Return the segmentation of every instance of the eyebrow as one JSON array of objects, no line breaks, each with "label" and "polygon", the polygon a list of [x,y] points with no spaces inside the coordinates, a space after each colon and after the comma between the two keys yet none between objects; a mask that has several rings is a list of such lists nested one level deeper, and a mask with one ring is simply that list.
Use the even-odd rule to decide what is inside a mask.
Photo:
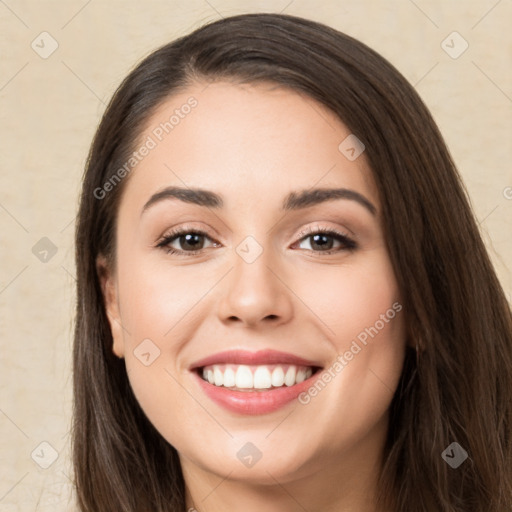
[{"label": "eyebrow", "polygon": [[[367,209],[372,215],[376,215],[376,207],[363,195],[353,190],[344,188],[318,188],[295,191],[288,194],[283,201],[282,206],[282,210],[286,211],[302,209],[329,201],[341,199],[352,200],[358,203]],[[177,199],[184,202],[215,209],[223,208],[224,202],[221,196],[213,191],[197,188],[185,188],[173,186],[164,189],[152,195],[145,204],[142,210],[141,215],[152,206],[164,200],[173,199]]]}]

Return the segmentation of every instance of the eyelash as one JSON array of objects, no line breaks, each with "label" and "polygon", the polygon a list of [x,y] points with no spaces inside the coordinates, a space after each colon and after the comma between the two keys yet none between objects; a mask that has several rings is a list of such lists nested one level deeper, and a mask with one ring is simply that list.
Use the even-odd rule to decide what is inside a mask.
[{"label": "eyelash", "polygon": [[[344,245],[337,249],[332,249],[328,251],[316,251],[310,248],[309,251],[316,252],[324,255],[328,255],[343,251],[353,252],[358,247],[355,241],[350,238],[345,234],[332,229],[318,227],[316,228],[307,228],[298,234],[299,238],[298,242],[317,234],[322,234],[330,236],[336,239]],[[193,228],[187,228],[186,226],[173,231],[166,235],[157,243],[156,247],[160,248],[169,254],[184,256],[196,255],[200,253],[203,249],[191,251],[183,251],[171,248],[169,244],[183,235],[190,234],[204,236],[211,239],[206,232]]]}]

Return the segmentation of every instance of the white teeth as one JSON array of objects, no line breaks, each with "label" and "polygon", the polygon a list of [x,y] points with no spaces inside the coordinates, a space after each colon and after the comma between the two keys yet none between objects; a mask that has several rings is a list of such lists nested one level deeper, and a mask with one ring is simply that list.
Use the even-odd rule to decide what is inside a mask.
[{"label": "white teeth", "polygon": [[296,373],[296,369],[294,366],[290,366],[287,371],[285,377],[285,385],[287,386],[291,386],[295,384]]},{"label": "white teeth", "polygon": [[224,386],[227,387],[235,387],[236,380],[234,371],[230,368],[226,368],[225,372],[224,373]]},{"label": "white teeth", "polygon": [[224,377],[223,374],[219,368],[214,366],[214,382],[216,386],[222,386],[224,381]]},{"label": "white teeth", "polygon": [[263,389],[270,388],[272,385],[271,376],[270,372],[267,367],[263,366],[259,366],[256,370],[254,374],[254,383],[253,387],[257,389]]},{"label": "white teeth", "polygon": [[296,382],[299,383],[304,381],[306,377],[306,371],[302,369],[299,369],[296,376]]},{"label": "white teeth", "polygon": [[251,371],[248,366],[240,365],[236,371],[235,382],[235,386],[242,389],[247,388],[253,388],[253,376]]},{"label": "white teeth", "polygon": [[300,383],[309,378],[313,375],[313,368],[307,367],[284,364],[285,365],[261,365],[255,366],[227,364],[217,364],[203,368],[202,373],[203,379],[216,386],[220,387],[244,389],[245,390],[254,389],[261,390],[286,386],[289,387]]},{"label": "white teeth", "polygon": [[272,386],[276,387],[280,387],[283,386],[285,380],[283,368],[281,367],[276,367],[272,373]]}]

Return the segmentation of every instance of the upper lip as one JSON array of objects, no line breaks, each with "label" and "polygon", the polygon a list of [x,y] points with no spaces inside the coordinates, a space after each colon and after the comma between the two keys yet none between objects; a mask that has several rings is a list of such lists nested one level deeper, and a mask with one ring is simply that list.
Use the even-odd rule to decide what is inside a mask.
[{"label": "upper lip", "polygon": [[190,368],[192,370],[215,364],[231,364],[254,365],[277,364],[290,364],[299,366],[322,367],[319,363],[288,353],[269,349],[269,350],[252,351],[242,350],[230,350],[217,353],[192,363]]}]

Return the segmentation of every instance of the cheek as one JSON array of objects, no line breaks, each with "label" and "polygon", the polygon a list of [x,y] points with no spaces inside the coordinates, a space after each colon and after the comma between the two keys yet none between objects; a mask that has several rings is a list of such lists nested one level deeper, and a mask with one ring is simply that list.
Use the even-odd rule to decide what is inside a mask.
[{"label": "cheek", "polygon": [[130,333],[132,344],[144,338],[162,339],[171,337],[171,332],[201,298],[205,293],[203,280],[197,278],[200,273],[192,271],[192,267],[171,267],[164,264],[152,265],[145,261],[126,260],[122,270],[125,274],[119,276],[120,309],[126,328]]},{"label": "cheek", "polygon": [[397,309],[402,309],[395,277],[390,263],[383,250],[376,250],[352,265],[324,266],[318,265],[314,272],[308,271],[300,272],[299,277],[295,278],[295,292],[323,326],[323,331],[338,353],[349,349],[352,340],[358,338],[364,343],[365,338],[372,339],[369,332],[374,333],[374,327],[378,330],[381,338],[400,337],[401,331],[401,315],[397,314]]},{"label": "cheek", "polygon": [[[176,268],[160,264],[154,265],[148,259],[126,258],[119,268],[119,285],[120,307],[124,328],[125,361],[128,377],[133,391],[142,409],[156,428],[166,436],[174,431],[170,426],[176,424],[176,411],[190,407],[190,397],[183,389],[181,382],[184,377],[177,368],[181,348],[191,336],[189,329],[190,320],[197,314],[195,306],[204,294],[205,284],[199,279],[195,282],[190,279],[199,274],[190,267]],[[188,416],[179,423],[187,431],[193,427],[193,416]],[[179,436],[172,435],[166,439],[170,442],[179,441]]]},{"label": "cheek", "polygon": [[[326,412],[321,410],[324,399],[329,395],[329,402],[338,404],[338,411],[343,410],[350,402],[350,414],[364,424],[365,414],[382,414],[390,401],[400,378],[405,352],[405,335],[403,307],[391,264],[383,251],[375,251],[365,259],[360,259],[357,265],[333,267],[320,269],[312,275],[305,273],[297,282],[301,288],[294,290],[314,313],[331,350],[332,358],[325,375],[328,391],[324,392],[322,385],[310,395],[304,397],[304,404],[314,400],[319,409],[314,412],[321,415]],[[317,401],[317,394],[325,397]]]},{"label": "cheek", "polygon": [[186,371],[181,366],[181,350],[194,335],[194,331],[212,306],[211,298],[205,295],[218,280],[215,273],[203,273],[192,265],[179,266],[160,261],[154,264],[149,257],[130,255],[125,252],[125,258],[119,260],[118,270],[120,311],[123,325],[123,337],[127,372],[133,391],[139,403],[157,427],[163,431],[176,422],[175,411],[186,407],[190,398],[178,382],[186,376]]},{"label": "cheek", "polygon": [[[352,268],[347,267],[316,273],[310,284],[316,283],[314,290],[305,300],[314,312],[318,312],[322,324],[327,326],[323,331],[328,338],[333,354],[331,362],[324,371],[321,379],[301,396],[299,401],[307,409],[309,414],[331,430],[332,439],[337,439],[341,443],[354,442],[382,418],[390,404],[402,371],[405,352],[405,336],[403,308],[390,262],[383,254],[375,252],[371,258]],[[344,435],[340,436],[336,432],[341,420],[344,426]],[[303,295],[309,284],[304,282]]]}]

